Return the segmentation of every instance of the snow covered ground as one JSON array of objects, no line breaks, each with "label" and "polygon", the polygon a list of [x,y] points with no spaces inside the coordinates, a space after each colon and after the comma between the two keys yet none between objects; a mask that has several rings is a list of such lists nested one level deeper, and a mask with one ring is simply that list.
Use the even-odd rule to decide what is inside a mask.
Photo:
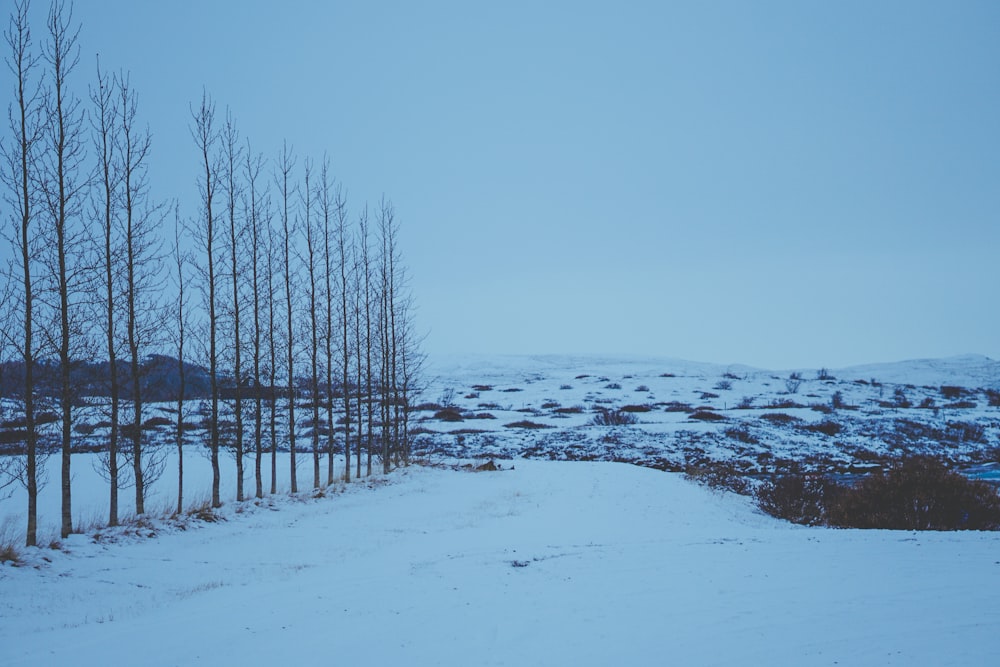
[{"label": "snow covered ground", "polygon": [[[59,542],[59,549],[26,549],[22,565],[0,564],[0,665],[75,664],[315,664],[348,659],[365,664],[558,664],[995,665],[1000,640],[1000,534],[836,530],[795,526],[762,515],[746,497],[709,491],[676,474],[609,461],[631,461],[673,470],[707,461],[732,461],[750,472],[773,470],[788,459],[827,469],[862,467],[905,451],[927,451],[961,464],[991,465],[1000,449],[1000,408],[989,404],[1000,379],[1000,363],[972,356],[835,370],[800,369],[801,385],[793,393],[786,382],[792,373],[656,359],[540,357],[469,357],[435,360],[412,426],[421,430],[415,452],[428,463],[316,494],[287,495],[288,453],[278,452],[279,496],[235,504],[234,461],[223,456],[221,521],[154,519],[112,530],[100,527],[107,513],[107,490],[92,452],[73,455],[74,521],[86,532],[58,542],[59,457],[46,461],[49,483],[39,495],[40,543]],[[184,461],[187,507],[208,499],[211,473],[202,447],[190,445]],[[13,486],[13,495],[0,499],[0,543],[23,541],[25,492]],[[173,449],[166,448],[165,472],[146,500],[152,516],[165,516],[176,503]],[[611,427],[592,424],[595,413],[640,405],[635,425]],[[505,471],[475,473],[449,466],[459,459],[481,461],[494,456]],[[299,454],[300,484],[311,481],[311,454]],[[130,489],[121,491],[123,515],[133,508]],[[694,419],[697,411],[720,415],[718,422]],[[438,413],[447,401],[461,421]],[[253,458],[246,460],[248,489],[252,490]],[[835,434],[812,428],[837,423]],[[543,428],[510,427],[527,420]]]},{"label": "snow covered ground", "polygon": [[549,665],[554,664],[993,665],[1000,650],[1000,535],[985,533],[911,533],[803,528],[762,516],[741,497],[707,491],[678,475],[624,464],[517,460],[513,470],[477,473],[417,466],[313,500],[309,495],[224,508],[225,521],[213,524],[191,521],[185,531],[159,522],[144,530],[158,533],[154,539],[70,537],[63,551],[39,551],[32,558],[38,567],[0,567],[0,665],[95,665],[121,663],[153,665],[286,664]]}]

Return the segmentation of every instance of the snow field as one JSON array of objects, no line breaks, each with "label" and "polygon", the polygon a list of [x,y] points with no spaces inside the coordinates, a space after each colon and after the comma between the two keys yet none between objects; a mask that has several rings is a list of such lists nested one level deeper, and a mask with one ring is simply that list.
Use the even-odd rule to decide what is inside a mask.
[{"label": "snow field", "polygon": [[65,542],[69,553],[49,552],[43,567],[0,567],[0,662],[6,665],[68,664],[95,665],[133,655],[147,665],[246,664],[325,664],[334,659],[372,664],[513,665],[572,664],[991,665],[999,648],[1000,535],[981,533],[916,533],[815,529],[788,525],[757,513],[744,498],[708,491],[672,474],[621,464],[517,461],[513,470],[480,473],[415,467],[319,499],[301,498],[223,508],[228,521],[181,530],[162,528],[157,538],[108,545],[77,534]]}]

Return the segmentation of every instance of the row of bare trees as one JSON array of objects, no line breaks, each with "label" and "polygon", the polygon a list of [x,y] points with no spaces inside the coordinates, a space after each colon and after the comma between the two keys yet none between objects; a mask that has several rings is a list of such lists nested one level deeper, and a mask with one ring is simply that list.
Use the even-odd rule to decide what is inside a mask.
[{"label": "row of bare trees", "polygon": [[[86,101],[70,86],[81,59],[71,8],[58,1],[51,4],[41,49],[32,40],[28,1],[16,2],[6,31],[7,61],[16,81],[7,135],[2,138],[5,234],[13,251],[4,268],[0,360],[17,359],[25,370],[16,392],[25,447],[17,465],[7,465],[28,492],[27,546],[37,544],[37,503],[41,472],[51,435],[38,423],[40,404],[58,409],[58,450],[61,454],[62,536],[73,533],[71,470],[76,407],[97,402],[72,380],[75,363],[107,357],[106,448],[102,458],[109,485],[109,525],[120,522],[119,489],[134,486],[136,514],[143,514],[149,485],[163,472],[164,451],[149,444],[144,363],[154,353],[176,358],[179,387],[173,404],[177,471],[177,513],[184,510],[184,452],[197,436],[207,446],[212,468],[212,507],[221,506],[221,455],[228,451],[235,461],[236,500],[245,499],[246,460],[253,459],[254,496],[278,491],[277,452],[288,452],[288,488],[298,492],[301,457],[311,455],[313,488],[371,473],[376,459],[384,472],[409,461],[408,409],[422,359],[412,325],[413,309],[399,252],[399,230],[392,204],[383,198],[373,214],[365,206],[351,217],[343,189],[331,173],[329,158],[300,160],[286,144],[272,164],[240,136],[231,111],[220,119],[208,94],[191,110],[190,129],[197,152],[198,211],[186,216],[152,197],[148,174],[152,136],[139,122],[138,96],[125,72],[108,75],[99,62]],[[192,422],[195,401],[187,400],[185,374],[191,361],[207,368],[209,387],[205,419]],[[43,391],[35,376],[40,363],[55,364],[60,374],[56,392]]]}]

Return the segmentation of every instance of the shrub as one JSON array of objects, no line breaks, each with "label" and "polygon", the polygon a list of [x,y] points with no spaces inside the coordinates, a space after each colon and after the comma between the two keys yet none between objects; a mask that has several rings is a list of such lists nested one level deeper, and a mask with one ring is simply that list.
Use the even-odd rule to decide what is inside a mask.
[{"label": "shrub", "polygon": [[831,407],[834,409],[840,409],[845,407],[846,405],[844,401],[842,391],[835,391],[831,398]]},{"label": "shrub", "polygon": [[841,430],[841,424],[830,420],[825,420],[821,422],[807,425],[803,427],[806,430],[813,432],[821,433],[828,436],[836,436]]},{"label": "shrub", "polygon": [[786,389],[789,394],[794,394],[798,392],[802,382],[802,377],[800,373],[793,371],[785,381]]},{"label": "shrub", "polygon": [[626,405],[621,408],[621,411],[625,412],[634,413],[644,413],[652,411],[652,406],[643,404],[640,405]]},{"label": "shrub", "polygon": [[969,392],[963,388],[958,386],[952,386],[944,385],[940,387],[940,391],[943,397],[949,400],[955,400],[966,396]]},{"label": "shrub", "polygon": [[478,384],[472,386],[472,389],[477,392],[485,392],[490,391],[494,388],[489,385]]},{"label": "shrub", "polygon": [[725,435],[730,438],[746,444],[758,444],[759,442],[758,438],[752,433],[747,425],[742,424],[737,426],[732,427],[725,430]]},{"label": "shrub", "polygon": [[912,407],[912,402],[908,399],[904,390],[902,387],[897,387],[894,392],[893,399],[894,407],[906,409]]},{"label": "shrub", "polygon": [[447,422],[459,422],[463,421],[463,417],[458,410],[451,408],[446,408],[436,412],[432,418]]},{"label": "shrub", "polygon": [[617,390],[621,389],[621,385],[617,382],[613,382],[606,385],[605,384],[605,389],[613,390]]},{"label": "shrub", "polygon": [[786,424],[801,421],[800,418],[784,413],[768,413],[761,415],[761,418],[775,424]]},{"label": "shrub", "polygon": [[718,381],[714,386],[713,389],[718,390],[732,390],[732,382],[727,379]]},{"label": "shrub", "polygon": [[738,409],[745,410],[753,408],[754,397],[748,396],[744,396],[739,402],[736,407]]},{"label": "shrub", "polygon": [[884,472],[875,473],[842,494],[828,506],[828,520],[831,525],[845,527],[913,530],[995,530],[1000,528],[1000,496],[994,487],[985,482],[970,480],[959,474],[948,470],[941,462],[929,457],[920,456],[907,459]]},{"label": "shrub", "polygon": [[561,390],[571,390],[572,386],[568,384],[563,384],[558,388]]},{"label": "shrub", "polygon": [[1000,407],[1000,391],[992,390],[986,390],[986,393],[988,401],[988,405],[991,407]]},{"label": "shrub", "polygon": [[819,525],[824,523],[826,515],[825,509],[827,500],[836,493],[836,485],[818,475],[797,473],[780,476],[763,484],[756,490],[755,495],[758,507],[769,515],[796,523],[807,525]]},{"label": "shrub", "polygon": [[637,392],[647,392],[647,394],[650,390],[648,386],[646,385],[640,385],[634,390]]},{"label": "shrub", "polygon": [[723,462],[709,462],[703,465],[693,465],[685,467],[685,477],[700,484],[719,491],[726,490],[742,495],[748,495],[752,494],[752,488],[746,476],[730,462]]},{"label": "shrub", "polygon": [[505,424],[505,428],[539,429],[552,428],[551,426],[526,420],[519,421]]},{"label": "shrub", "polygon": [[592,417],[591,423],[596,426],[618,426],[635,424],[638,420],[634,414],[621,410],[615,410],[600,408],[598,412]]},{"label": "shrub", "polygon": [[725,417],[716,413],[705,410],[699,410],[690,415],[689,419],[704,421],[716,421],[725,420]]},{"label": "shrub", "polygon": [[826,381],[835,380],[835,376],[831,375],[827,368],[821,368],[817,373],[817,379],[821,381]]}]

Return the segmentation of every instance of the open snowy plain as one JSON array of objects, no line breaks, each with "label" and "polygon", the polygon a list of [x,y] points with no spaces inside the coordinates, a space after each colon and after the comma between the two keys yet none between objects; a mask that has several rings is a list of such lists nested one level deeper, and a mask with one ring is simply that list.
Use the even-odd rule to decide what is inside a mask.
[{"label": "open snowy plain", "polygon": [[[657,456],[684,465],[689,438],[719,459],[738,444],[737,458],[756,462],[763,450],[791,456],[815,442],[829,460],[852,464],[859,447],[879,453],[864,427],[867,418],[935,425],[944,433],[953,421],[983,425],[978,441],[946,446],[958,460],[981,461],[995,445],[994,408],[986,404],[995,363],[982,357],[859,370],[861,382],[839,370],[833,385],[810,374],[793,397],[784,396],[786,375],[737,368],[584,360],[574,365],[499,361],[495,368],[452,363],[434,368],[428,401],[453,392],[468,414],[483,401],[499,406],[481,433],[449,433],[469,423],[424,419],[425,464],[325,490],[235,504],[227,459],[220,521],[155,519],[112,530],[98,528],[62,541],[59,549],[26,549],[22,565],[0,565],[0,665],[18,665],[369,664],[462,665],[640,664],[743,665],[993,665],[1000,650],[1000,534],[838,530],[796,526],[762,515],[747,497],[705,489],[677,473],[606,461],[538,461],[520,457],[584,458],[594,451],[629,455],[652,433]],[[795,426],[784,439],[763,416],[771,407],[735,409],[724,396],[745,396],[761,405],[791,398],[805,407],[786,409],[805,424],[833,418],[844,424],[842,439]],[[74,456],[77,524],[103,517],[105,491],[87,455]],[[942,404],[940,385],[964,387],[966,407],[881,407],[876,392],[891,398],[895,388],[897,382],[918,403],[933,395]],[[593,405],[619,407],[626,402],[652,406],[635,426],[593,426]],[[498,471],[472,472],[444,452],[458,446],[477,463],[499,452],[475,450],[476,444],[513,451]],[[207,460],[194,451],[187,459],[189,498],[205,498]],[[0,503],[0,521],[17,534],[23,497],[18,493]],[[42,492],[42,522],[52,530],[59,507],[55,483]],[[723,415],[721,424],[704,424],[673,407],[682,402]],[[507,413],[518,418],[567,426],[533,430],[505,426]],[[170,507],[171,460],[151,506]],[[828,403],[837,389],[850,409],[824,413],[807,405]],[[725,432],[741,419],[758,443],[748,443]],[[579,450],[571,456],[554,456],[557,431]],[[583,414],[540,405],[583,406]],[[542,434],[553,440],[541,450],[531,449]],[[736,389],[711,389],[725,379]],[[49,477],[58,479],[55,456]]]}]

